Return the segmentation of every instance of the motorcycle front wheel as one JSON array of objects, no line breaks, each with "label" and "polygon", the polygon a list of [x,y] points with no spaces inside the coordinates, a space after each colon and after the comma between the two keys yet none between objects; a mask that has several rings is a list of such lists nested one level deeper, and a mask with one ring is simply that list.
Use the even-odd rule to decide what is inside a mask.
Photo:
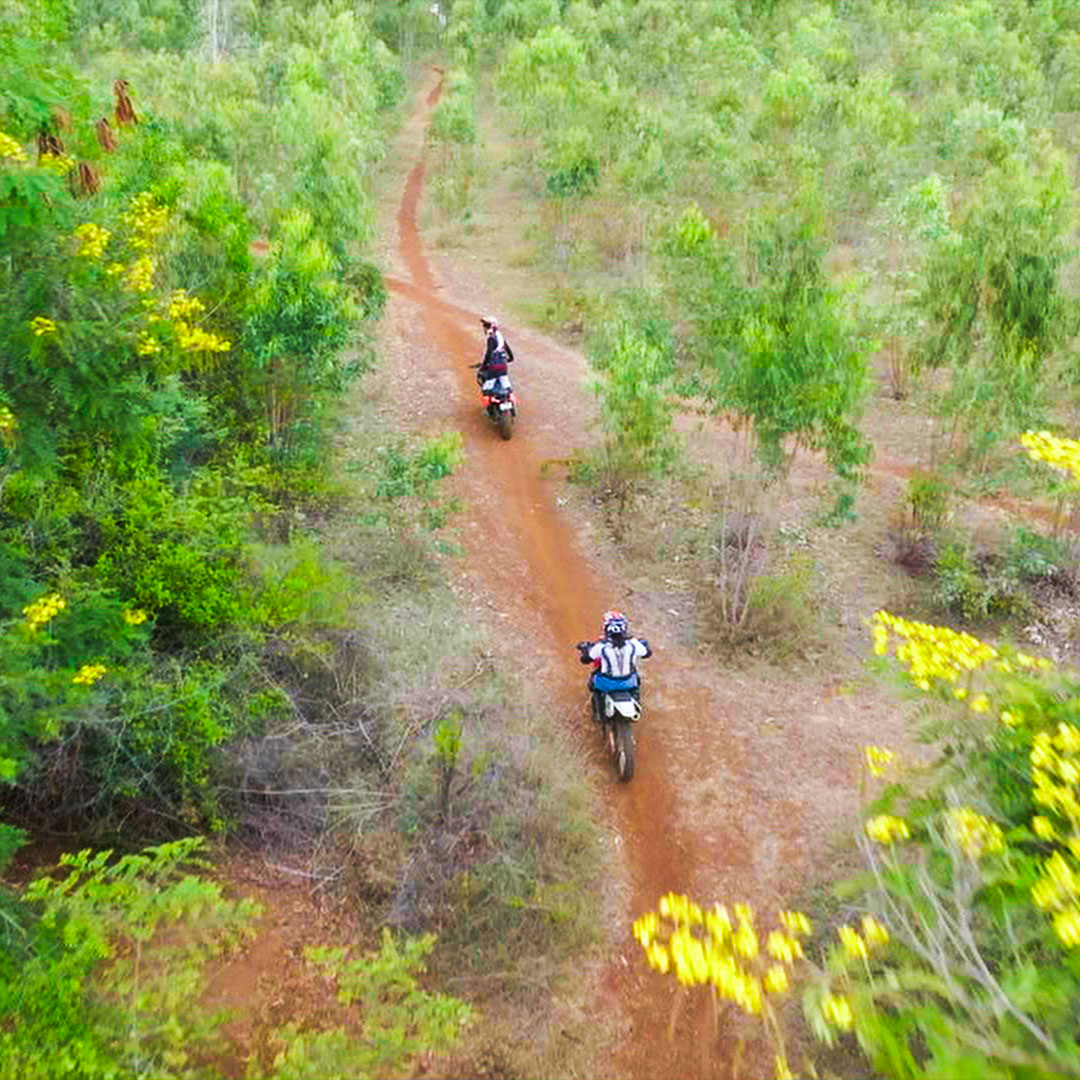
[{"label": "motorcycle front wheel", "polygon": [[615,736],[615,756],[616,766],[620,781],[627,782],[632,778],[634,771],[634,739],[631,722],[626,720],[619,720]]}]

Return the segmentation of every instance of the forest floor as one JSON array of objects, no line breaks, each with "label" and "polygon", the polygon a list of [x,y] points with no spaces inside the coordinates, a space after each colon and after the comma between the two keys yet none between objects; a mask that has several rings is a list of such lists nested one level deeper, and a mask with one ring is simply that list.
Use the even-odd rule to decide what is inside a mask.
[{"label": "forest floor", "polygon": [[[568,481],[557,463],[592,444],[596,411],[587,362],[577,349],[531,328],[516,317],[553,284],[518,257],[527,208],[498,159],[515,151],[488,131],[489,176],[470,226],[447,226],[425,199],[425,129],[440,86],[433,72],[380,174],[381,262],[388,276],[390,299],[379,341],[381,398],[402,429],[424,436],[455,429],[464,433],[466,462],[448,483],[463,506],[451,526],[463,554],[441,556],[461,608],[499,644],[496,662],[529,676],[594,767],[609,856],[605,903],[609,918],[601,950],[528,1026],[507,1036],[548,1048],[531,1055],[519,1047],[516,1063],[533,1061],[536,1075],[650,1077],[772,1076],[772,1052],[758,1025],[726,1011],[712,1034],[703,1009],[684,1008],[667,1039],[678,988],[644,966],[629,924],[668,891],[685,892],[703,902],[750,903],[764,926],[852,858],[849,838],[858,813],[863,745],[908,746],[904,711],[864,673],[869,643],[864,620],[879,606],[903,609],[913,586],[881,553],[908,472],[928,455],[926,420],[888,396],[884,370],[864,424],[877,450],[855,526],[838,530],[815,525],[830,478],[822,461],[807,453],[797,458],[773,510],[792,547],[814,563],[820,638],[785,661],[750,656],[728,669],[698,646],[692,630],[700,583],[680,571],[677,533],[698,511],[660,492],[637,507],[616,541],[593,495]],[[329,989],[292,976],[303,945],[356,934],[341,911],[312,901],[310,889],[261,883],[256,895],[267,906],[262,935],[246,956],[221,971],[212,1000],[248,1014],[229,1031],[239,1045],[250,1044],[258,1016],[272,1017],[284,995],[294,998],[287,1015],[334,1013]],[[571,644],[597,634],[601,612],[620,607],[656,650],[646,669],[646,713],[639,727],[637,771],[631,784],[619,785],[585,714],[584,677]],[[498,312],[518,359],[511,370],[521,411],[512,441],[504,442],[482,414],[471,364],[481,355],[480,314]],[[714,419],[681,418],[689,460],[706,470],[740,452],[739,436]],[[979,506],[975,527],[1000,528],[1018,507],[1000,501]],[[491,1075],[477,1059],[460,1061],[458,1072]]]}]

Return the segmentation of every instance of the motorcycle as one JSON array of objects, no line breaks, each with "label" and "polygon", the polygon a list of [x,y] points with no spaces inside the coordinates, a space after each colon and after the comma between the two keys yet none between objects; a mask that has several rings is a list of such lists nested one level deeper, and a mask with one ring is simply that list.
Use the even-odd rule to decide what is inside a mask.
[{"label": "motorcycle", "polygon": [[[517,398],[514,392],[508,375],[498,375],[480,382],[483,406],[488,417],[498,427],[501,437],[508,441],[512,436],[516,414]],[[470,369],[475,370],[483,366],[479,364],[468,365]]]},{"label": "motorcycle", "polygon": [[[643,713],[640,695],[640,675],[636,687],[632,689],[594,690],[590,691],[592,718],[600,727],[605,745],[614,762],[620,781],[627,782],[633,777],[636,741],[633,726]],[[583,642],[575,647],[580,651],[588,648],[589,643]]]}]

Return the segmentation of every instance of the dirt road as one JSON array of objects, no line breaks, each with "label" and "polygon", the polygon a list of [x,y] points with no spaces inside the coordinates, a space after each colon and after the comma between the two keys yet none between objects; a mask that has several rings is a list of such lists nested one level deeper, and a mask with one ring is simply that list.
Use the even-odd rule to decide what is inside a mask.
[{"label": "dirt road", "polygon": [[560,477],[542,474],[541,464],[583,442],[592,400],[584,386],[588,371],[582,357],[520,325],[506,328],[520,360],[511,371],[523,406],[512,441],[504,443],[482,414],[471,364],[481,351],[479,316],[485,311],[486,287],[466,261],[426,251],[420,225],[425,188],[423,125],[439,94],[436,85],[398,142],[397,153],[412,155],[386,256],[392,270],[388,318],[419,403],[416,422],[423,430],[458,429],[466,440],[466,463],[457,487],[466,502],[463,588],[501,623],[508,662],[528,663],[571,726],[584,726],[583,674],[571,643],[597,633],[600,614],[613,605],[627,610],[633,625],[647,632],[658,654],[646,676],[648,712],[639,732],[638,771],[630,785],[618,785],[598,748],[595,756],[614,835],[625,850],[628,882],[606,983],[618,996],[630,1032],[609,1074],[640,1077],[730,1076],[738,1036],[751,1036],[740,1056],[740,1076],[771,1076],[772,1051],[730,1012],[722,1018],[718,1054],[703,1058],[698,1020],[688,1008],[674,1044],[665,1040],[675,986],[644,968],[630,934],[630,922],[669,890],[689,892],[705,901],[750,902],[767,918],[828,862],[825,840],[855,806],[859,748],[880,739],[882,724],[871,701],[831,697],[832,673],[788,683],[721,671],[679,650],[674,641],[677,617],[620,579],[616,547],[567,509]]}]

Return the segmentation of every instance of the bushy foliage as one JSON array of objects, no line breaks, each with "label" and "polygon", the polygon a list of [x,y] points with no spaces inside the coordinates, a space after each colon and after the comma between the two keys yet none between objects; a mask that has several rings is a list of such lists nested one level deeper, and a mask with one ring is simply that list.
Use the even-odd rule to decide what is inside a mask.
[{"label": "bushy foliage", "polygon": [[608,436],[606,446],[607,464],[614,472],[630,478],[664,471],[673,463],[677,450],[672,424],[674,412],[671,385],[674,368],[674,343],[670,329],[662,319],[649,312],[647,298],[628,298],[627,306],[620,316],[601,325],[592,335],[589,352],[592,364],[602,377],[593,387],[601,398],[601,416]]},{"label": "bushy foliage", "polygon": [[[385,293],[379,275],[362,257],[372,220],[363,174],[382,150],[382,109],[394,104],[393,58],[356,13],[337,3],[311,12],[281,4],[256,21],[242,5],[207,6],[249,37],[245,55],[219,55],[229,35],[202,24],[203,5],[142,0],[118,8],[71,0],[23,20],[0,18],[0,78],[8,88],[0,104],[0,291],[7,313],[0,336],[5,362],[0,373],[0,654],[0,737],[7,804],[22,813],[107,824],[132,813],[222,825],[213,783],[214,755],[246,722],[242,696],[258,665],[236,648],[237,635],[253,644],[300,612],[283,583],[261,580],[246,553],[258,524],[301,496],[304,468],[316,461],[326,412],[367,360],[361,321],[378,316]],[[185,51],[206,28],[216,64]],[[45,619],[33,616],[51,596],[62,604]]]},{"label": "bushy foliage", "polygon": [[669,233],[668,248],[677,272],[696,302],[693,318],[699,330],[693,353],[701,388],[717,410],[733,410],[752,422],[760,455],[775,467],[799,446],[822,451],[840,479],[851,480],[869,457],[869,446],[855,425],[868,385],[867,362],[868,344],[858,336],[841,291],[824,278],[819,227],[812,204],[804,209],[764,218],[753,235],[753,258],[741,268],[697,208],[686,211]]},{"label": "bushy foliage", "polygon": [[[227,900],[219,886],[205,876],[204,841],[193,837],[115,859],[111,850],[62,855],[57,877],[39,877],[18,894],[0,892],[0,936],[6,946],[0,958],[0,1042],[6,1068],[24,1077],[43,1078],[69,1073],[85,1077],[146,1076],[169,1078],[221,1075],[207,1063],[221,1047],[219,1029],[228,1014],[211,1012],[198,1004],[207,986],[211,960],[236,951],[252,934],[259,907],[248,899]],[[402,1071],[420,1051],[442,1052],[455,1047],[472,1009],[456,998],[423,990],[417,979],[435,942],[434,935],[396,939],[386,930],[379,951],[352,957],[346,948],[309,947],[307,957],[337,983],[340,1002],[361,1005],[360,1028],[309,1031],[290,1023],[277,1030],[270,1041],[282,1048],[273,1062],[250,1061],[249,1077],[291,1078],[336,1075],[371,1077]]]},{"label": "bushy foliage", "polygon": [[225,900],[219,886],[191,872],[200,867],[201,840],[190,838],[113,860],[111,851],[61,856],[62,878],[41,877],[29,885],[9,912],[13,921],[0,964],[0,1042],[6,1069],[21,1076],[46,1078],[62,1073],[104,1078],[119,1075],[189,1076],[197,1074],[199,1056],[214,1045],[214,1031],[221,1021],[195,1005],[206,984],[206,963],[242,943],[258,910],[249,900]]}]

